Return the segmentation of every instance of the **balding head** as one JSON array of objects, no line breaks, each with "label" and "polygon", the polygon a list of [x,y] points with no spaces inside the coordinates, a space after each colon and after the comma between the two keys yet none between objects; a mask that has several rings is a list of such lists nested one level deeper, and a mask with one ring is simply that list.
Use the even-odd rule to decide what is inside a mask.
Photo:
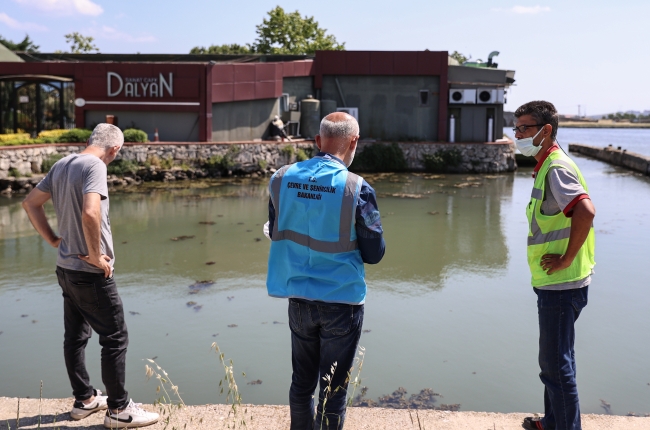
[{"label": "balding head", "polygon": [[320,150],[331,154],[343,160],[349,167],[355,154],[356,146],[359,136],[359,125],[355,118],[348,114],[343,112],[333,112],[322,119],[320,126],[320,133],[316,137],[316,142]]}]

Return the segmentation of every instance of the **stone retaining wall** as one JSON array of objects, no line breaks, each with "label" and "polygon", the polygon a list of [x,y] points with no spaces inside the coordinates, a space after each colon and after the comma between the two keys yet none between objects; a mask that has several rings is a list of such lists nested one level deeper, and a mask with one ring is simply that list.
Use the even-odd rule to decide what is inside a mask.
[{"label": "stone retaining wall", "polygon": [[[296,161],[296,156],[301,149],[308,157],[318,151],[313,141],[300,141],[291,143],[262,142],[220,143],[156,143],[136,144],[126,143],[117,158],[144,163],[153,159],[172,159],[174,165],[198,166],[203,161],[215,156],[222,156],[230,152],[234,162],[234,171],[249,173],[262,170],[276,169],[285,164]],[[433,154],[440,150],[460,149],[462,162],[454,171],[466,173],[491,173],[511,171],[515,170],[514,146],[510,142],[465,144],[437,143],[423,143],[398,143],[404,153],[409,169],[415,171],[423,170],[422,155]],[[40,172],[43,161],[57,154],[64,155],[80,152],[85,144],[53,144],[16,147],[0,147],[0,179],[5,179],[9,176],[26,176]],[[370,142],[361,142],[357,153],[363,149]]]},{"label": "stone retaining wall", "polygon": [[617,149],[612,146],[604,147],[597,147],[580,144],[569,144],[569,151],[578,153],[618,166],[624,167],[650,176],[650,157],[627,151],[623,149]]}]

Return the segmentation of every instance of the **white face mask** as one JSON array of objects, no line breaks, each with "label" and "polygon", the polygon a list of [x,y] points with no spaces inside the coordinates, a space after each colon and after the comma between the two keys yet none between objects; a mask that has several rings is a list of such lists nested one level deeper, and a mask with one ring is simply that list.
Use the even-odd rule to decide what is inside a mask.
[{"label": "white face mask", "polygon": [[537,147],[534,145],[533,141],[539,134],[543,128],[541,128],[535,136],[522,139],[515,139],[516,145],[520,152],[525,156],[533,157],[538,154],[542,147],[542,144],[545,139],[544,137]]}]

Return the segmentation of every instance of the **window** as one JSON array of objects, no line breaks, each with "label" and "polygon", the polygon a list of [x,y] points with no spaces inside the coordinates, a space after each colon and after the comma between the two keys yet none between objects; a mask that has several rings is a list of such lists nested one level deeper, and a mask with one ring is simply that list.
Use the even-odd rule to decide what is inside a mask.
[{"label": "window", "polygon": [[429,106],[429,90],[420,90],[419,92],[420,106]]},{"label": "window", "polygon": [[287,93],[283,93],[279,98],[279,114],[280,116],[283,112],[287,112],[290,110],[289,103],[289,94]]}]

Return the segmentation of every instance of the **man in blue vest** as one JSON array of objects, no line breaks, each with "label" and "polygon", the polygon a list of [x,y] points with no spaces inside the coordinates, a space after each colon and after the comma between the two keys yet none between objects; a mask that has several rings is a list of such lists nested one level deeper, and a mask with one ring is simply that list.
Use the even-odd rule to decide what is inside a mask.
[{"label": "man in blue vest", "polygon": [[[382,227],[374,190],[364,179],[346,170],[354,158],[359,136],[359,126],[353,116],[337,111],[322,119],[316,142],[320,152],[312,159],[281,167],[270,180],[270,190],[268,235],[272,239],[267,276],[268,294],[273,297],[289,298],[289,320],[292,337],[292,381],[289,397],[292,430],[322,429],[341,429],[344,423],[348,374],[353,364],[362,328],[366,290],[364,263],[377,264],[385,253]],[[313,394],[320,379],[318,408],[315,415]]]}]

